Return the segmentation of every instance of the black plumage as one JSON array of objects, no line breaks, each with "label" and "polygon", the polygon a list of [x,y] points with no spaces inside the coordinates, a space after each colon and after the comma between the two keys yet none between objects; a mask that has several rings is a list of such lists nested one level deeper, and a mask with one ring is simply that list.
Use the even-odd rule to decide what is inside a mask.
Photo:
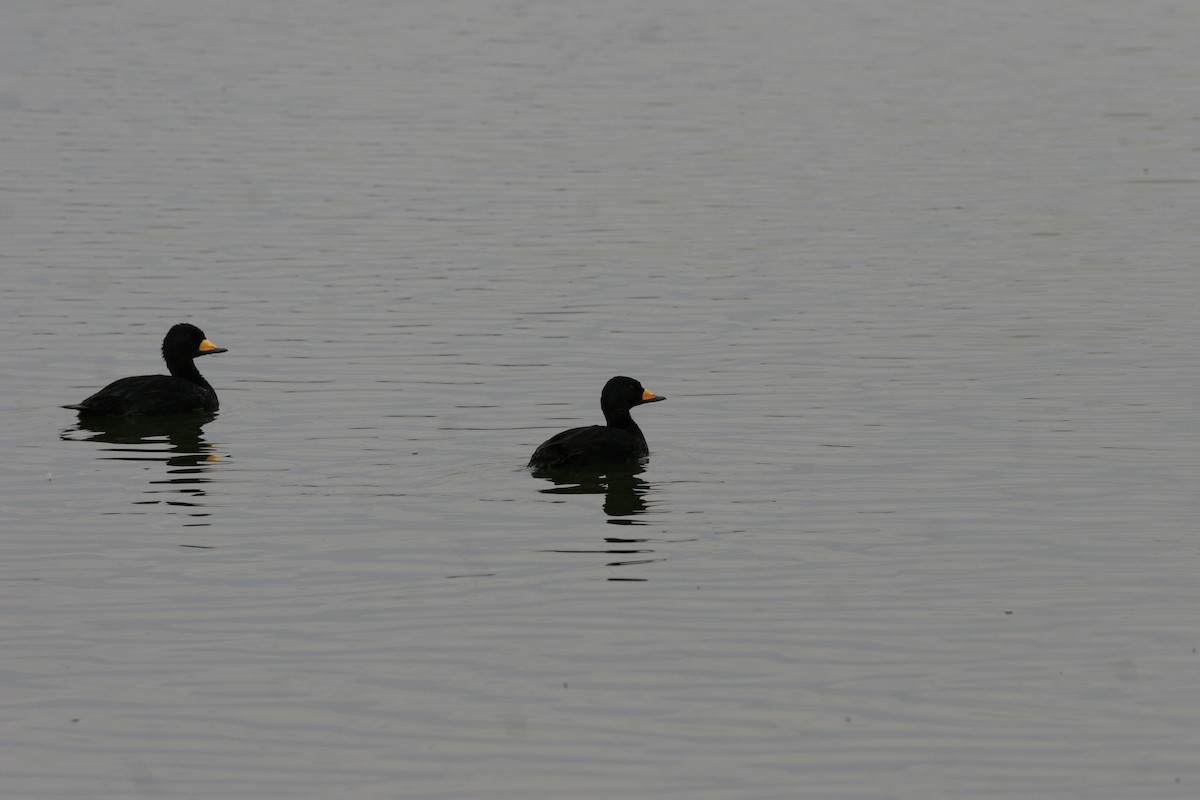
[{"label": "black plumage", "polygon": [[629,377],[617,376],[609,380],[602,391],[601,406],[607,424],[573,428],[557,434],[539,445],[533,453],[528,466],[538,468],[585,467],[629,461],[649,454],[645,436],[630,415],[631,408],[646,403],[661,401],[664,397],[645,390],[640,382]]},{"label": "black plumage", "polygon": [[81,402],[63,407],[78,411],[81,416],[140,416],[195,412],[215,412],[220,407],[216,393],[195,366],[194,359],[204,355],[228,352],[223,348],[215,346],[198,327],[185,323],[173,325],[163,340],[162,353],[170,374],[126,377],[113,382]]}]

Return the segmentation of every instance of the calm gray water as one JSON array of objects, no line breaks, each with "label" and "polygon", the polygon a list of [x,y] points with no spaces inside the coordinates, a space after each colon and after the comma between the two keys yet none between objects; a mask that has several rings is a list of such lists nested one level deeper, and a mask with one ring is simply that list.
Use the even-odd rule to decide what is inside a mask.
[{"label": "calm gray water", "polygon": [[[0,25],[0,334],[2,341],[0,772],[10,798],[496,798],[503,799],[700,798],[1194,798],[1200,795],[1200,437],[1197,426],[1200,259],[1200,9],[1174,0],[742,2],[336,2],[119,0],[65,4],[16,0]],[[61,408],[120,376],[160,371],[159,342],[170,324],[187,319],[230,352],[198,362],[223,400],[216,418],[157,428],[85,426]],[[532,447],[560,428],[599,421],[598,391],[612,374],[632,374],[668,401],[635,410],[653,451],[643,470],[606,480],[555,484],[523,469]]]}]

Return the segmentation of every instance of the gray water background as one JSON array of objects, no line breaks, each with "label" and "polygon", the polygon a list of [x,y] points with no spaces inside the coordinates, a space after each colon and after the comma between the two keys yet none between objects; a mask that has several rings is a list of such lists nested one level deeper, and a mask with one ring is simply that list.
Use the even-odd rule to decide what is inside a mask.
[{"label": "gray water background", "polygon": [[[1200,496],[1197,425],[1200,259],[1200,6],[1168,0],[739,2],[289,2],[258,0],[12,3],[0,28],[0,448],[0,766],[6,798],[1187,798],[1200,796]],[[198,362],[223,401],[213,421],[149,434],[81,429],[63,408],[119,376],[162,371],[157,349],[167,326],[188,319],[230,352]],[[522,468],[533,446],[560,428],[599,421],[598,390],[611,374],[632,374],[668,401],[636,410],[653,452],[642,473],[607,482],[556,485]]]}]

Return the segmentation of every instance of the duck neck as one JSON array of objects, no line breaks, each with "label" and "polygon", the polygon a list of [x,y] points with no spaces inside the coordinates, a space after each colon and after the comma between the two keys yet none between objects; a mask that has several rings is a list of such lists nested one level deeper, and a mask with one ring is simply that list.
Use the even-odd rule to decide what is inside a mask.
[{"label": "duck neck", "polygon": [[608,427],[619,429],[624,431],[633,435],[643,442],[645,442],[645,437],[628,410],[621,410],[611,411],[605,410],[605,417]]},{"label": "duck neck", "polygon": [[211,387],[198,370],[193,359],[189,358],[183,360],[167,362],[168,369],[171,375],[175,377],[190,381],[211,391]]}]

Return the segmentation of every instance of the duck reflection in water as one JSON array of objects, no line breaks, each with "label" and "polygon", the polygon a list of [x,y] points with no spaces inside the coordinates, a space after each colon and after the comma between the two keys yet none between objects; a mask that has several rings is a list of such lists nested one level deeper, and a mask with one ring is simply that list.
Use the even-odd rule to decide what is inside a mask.
[{"label": "duck reflection in water", "polygon": [[643,462],[631,462],[595,468],[543,468],[533,470],[533,476],[555,483],[553,487],[539,490],[545,494],[601,494],[605,496],[603,508],[610,524],[642,524],[627,518],[646,513],[648,509],[647,495],[655,487],[638,476],[645,471]]},{"label": "duck reflection in water", "polygon": [[[653,502],[648,496],[656,487],[638,476],[645,470],[641,461],[609,466],[605,468],[535,469],[532,474],[536,477],[552,482],[555,486],[539,490],[545,494],[604,494],[603,508],[607,524],[632,526],[648,524],[636,518],[648,511]],[[648,564],[662,559],[654,553],[656,549],[651,543],[651,539],[631,532],[625,535],[604,537],[604,544],[597,548],[553,548],[550,552],[575,554],[598,553],[607,557],[606,566],[624,568]],[[645,577],[622,575],[607,577],[608,581],[645,581]]]},{"label": "duck reflection in water", "polygon": [[[192,508],[202,505],[198,500],[208,494],[204,486],[212,479],[208,474],[219,457],[213,452],[214,446],[203,438],[203,427],[217,416],[212,411],[153,417],[81,417],[77,424],[63,431],[61,436],[63,440],[99,443],[112,446],[100,449],[99,459],[105,461],[161,462],[164,466],[167,477],[150,481],[151,488],[145,492],[150,495],[169,493],[172,498],[135,501],[135,504],[163,503],[168,505]],[[208,516],[204,512],[190,511],[191,516]],[[186,494],[187,500],[174,496]]]}]

